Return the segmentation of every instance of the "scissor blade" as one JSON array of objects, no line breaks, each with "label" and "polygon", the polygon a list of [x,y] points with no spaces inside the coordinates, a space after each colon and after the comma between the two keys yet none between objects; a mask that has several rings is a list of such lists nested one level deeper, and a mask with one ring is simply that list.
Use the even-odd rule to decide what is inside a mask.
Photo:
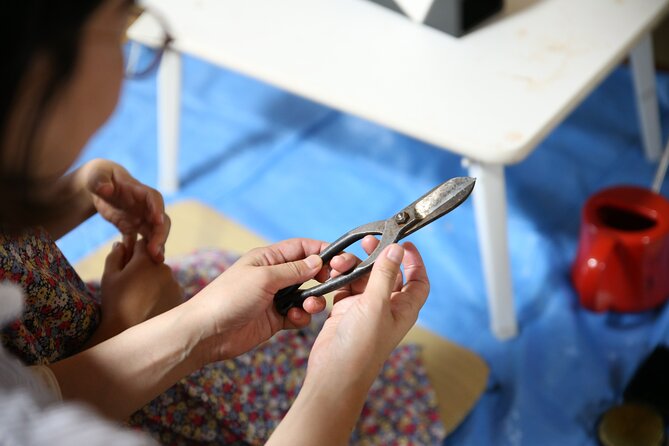
[{"label": "scissor blade", "polygon": [[438,186],[416,202],[414,208],[418,217],[424,219],[432,220],[446,214],[466,200],[473,190],[475,183],[475,178],[469,177],[455,177]]}]

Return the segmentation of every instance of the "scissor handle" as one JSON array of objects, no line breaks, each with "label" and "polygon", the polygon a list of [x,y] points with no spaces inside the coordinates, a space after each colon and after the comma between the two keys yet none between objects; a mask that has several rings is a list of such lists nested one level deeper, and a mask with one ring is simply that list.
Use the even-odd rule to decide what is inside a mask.
[{"label": "scissor handle", "polygon": [[[274,304],[279,315],[286,316],[291,307],[301,307],[306,297],[323,295],[340,288],[355,280],[370,271],[373,264],[369,264],[360,268],[355,268],[342,275],[332,278],[321,284],[308,289],[299,289],[304,284],[298,284],[287,287],[277,292],[274,298]],[[319,254],[324,264],[328,263],[332,258],[357,241],[368,235],[377,235],[382,234],[385,226],[386,221],[378,221],[363,225],[348,232],[329,245]]]},{"label": "scissor handle", "polygon": [[311,296],[320,296],[336,290],[345,286],[358,278],[363,276],[371,270],[374,264],[369,264],[362,268],[356,268],[345,274],[332,278],[321,284],[307,289],[300,289],[301,284],[297,284],[280,290],[274,297],[274,303],[278,313],[283,316],[286,316],[291,307],[302,307],[304,300]]}]

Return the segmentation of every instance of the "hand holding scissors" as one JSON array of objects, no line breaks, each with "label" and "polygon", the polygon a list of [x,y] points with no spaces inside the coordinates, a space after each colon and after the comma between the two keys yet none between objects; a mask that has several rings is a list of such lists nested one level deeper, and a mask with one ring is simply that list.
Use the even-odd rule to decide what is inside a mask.
[{"label": "hand holding scissors", "polygon": [[474,187],[475,179],[470,177],[456,177],[445,182],[436,187],[423,196],[388,219],[365,224],[349,231],[343,235],[325,249],[320,254],[324,264],[328,263],[331,259],[352,244],[368,235],[381,235],[381,241],[369,257],[349,272],[330,279],[320,285],[306,289],[300,289],[301,284],[294,285],[280,290],[274,298],[275,307],[280,314],[285,316],[289,309],[296,306],[301,307],[306,297],[323,295],[342,287],[370,272],[375,260],[385,247],[409,235],[453,210],[468,198]]}]

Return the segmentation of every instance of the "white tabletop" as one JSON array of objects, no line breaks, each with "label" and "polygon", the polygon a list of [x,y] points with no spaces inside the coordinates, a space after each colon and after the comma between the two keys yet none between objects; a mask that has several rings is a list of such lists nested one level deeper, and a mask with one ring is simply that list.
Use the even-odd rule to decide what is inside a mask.
[{"label": "white tabletop", "polygon": [[505,164],[520,161],[569,113],[628,52],[668,9],[669,0],[507,0],[504,12],[460,39],[409,20],[376,4],[363,0],[152,0],[146,1],[165,17],[174,35],[176,48],[303,96],[372,121],[478,161]]}]

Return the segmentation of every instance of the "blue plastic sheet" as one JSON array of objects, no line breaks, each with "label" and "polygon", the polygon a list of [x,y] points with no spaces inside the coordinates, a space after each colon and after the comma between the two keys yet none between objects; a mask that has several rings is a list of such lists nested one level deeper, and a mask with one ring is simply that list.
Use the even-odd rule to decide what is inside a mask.
[{"label": "blue plastic sheet", "polygon": [[[524,161],[507,169],[508,220],[511,262],[520,334],[516,339],[502,343],[491,336],[471,199],[455,211],[410,237],[423,253],[432,283],[432,293],[419,318],[419,323],[480,354],[492,368],[488,388],[467,420],[445,441],[450,445],[595,445],[594,425],[601,412],[621,399],[622,389],[642,359],[658,344],[669,340],[669,312],[666,307],[637,315],[595,314],[581,308],[568,276],[577,244],[580,210],[587,197],[606,186],[623,183],[650,186],[656,166],[644,160],[629,69],[620,66]],[[167,202],[196,197],[268,239],[275,240],[298,236],[331,240],[361,223],[386,218],[437,184],[453,176],[466,174],[457,156],[366,121],[314,103],[256,81],[187,57],[184,66],[182,132],[179,168],[182,189]],[[139,180],[156,185],[155,79],[126,83],[117,112],[86,149],[81,161],[103,156],[124,164]],[[74,262],[114,235],[114,229],[96,216],[58,243]],[[658,85],[665,135],[669,112],[669,75],[659,74]]]}]

